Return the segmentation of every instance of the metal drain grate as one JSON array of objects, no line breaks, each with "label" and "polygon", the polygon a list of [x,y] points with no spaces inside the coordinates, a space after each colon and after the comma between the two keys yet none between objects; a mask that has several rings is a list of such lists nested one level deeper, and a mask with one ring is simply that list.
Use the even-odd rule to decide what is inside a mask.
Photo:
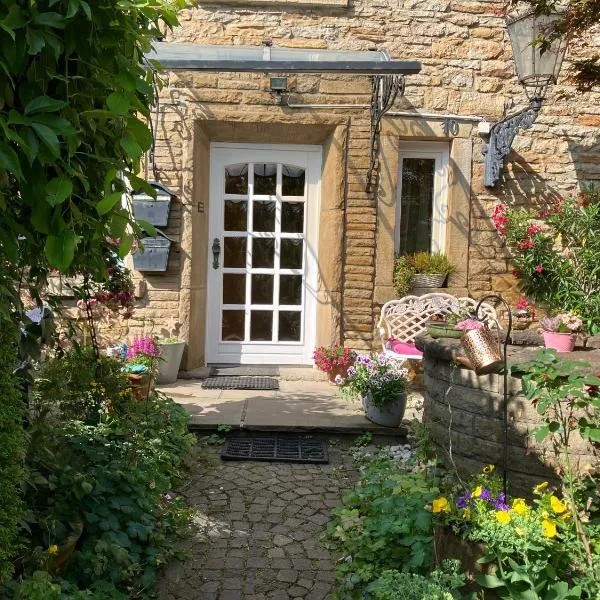
[{"label": "metal drain grate", "polygon": [[327,450],[324,441],[298,437],[284,438],[275,437],[261,438],[243,438],[231,437],[226,440],[224,448],[220,457],[225,460],[240,460],[275,461],[301,463],[329,463]]},{"label": "metal drain grate", "polygon": [[220,376],[216,377],[209,377],[202,382],[202,389],[244,390],[279,390],[279,383],[278,379],[271,377],[237,376]]}]

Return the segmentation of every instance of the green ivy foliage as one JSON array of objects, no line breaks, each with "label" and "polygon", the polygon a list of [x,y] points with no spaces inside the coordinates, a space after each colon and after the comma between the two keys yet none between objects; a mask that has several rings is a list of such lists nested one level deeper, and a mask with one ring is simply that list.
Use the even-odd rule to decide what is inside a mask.
[{"label": "green ivy foliage", "polygon": [[144,121],[153,99],[152,72],[145,67],[143,54],[150,49],[152,40],[161,36],[160,27],[177,25],[176,11],[184,5],[183,0],[4,0],[0,5],[0,244],[10,261],[30,267],[30,279],[43,278],[48,268],[103,276],[106,272],[107,237],[120,240],[120,256],[126,255],[139,228],[129,229],[130,219],[121,202],[125,176],[133,186],[152,190],[138,177],[141,156],[151,146],[151,132]]},{"label": "green ivy foliage", "polygon": [[19,489],[24,476],[23,464],[27,441],[23,427],[24,411],[24,402],[20,391],[18,378],[13,374],[17,364],[17,356],[15,326],[0,317],[0,582],[9,576],[13,571],[11,562],[18,550],[17,535],[19,521],[23,519],[24,507]]}]

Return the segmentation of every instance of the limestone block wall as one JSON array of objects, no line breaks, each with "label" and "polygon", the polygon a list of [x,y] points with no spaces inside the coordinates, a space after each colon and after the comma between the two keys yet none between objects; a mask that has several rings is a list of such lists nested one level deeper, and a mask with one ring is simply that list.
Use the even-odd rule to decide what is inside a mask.
[{"label": "limestone block wall", "polygon": [[[445,340],[424,342],[425,354],[423,363],[425,398],[424,418],[444,461],[464,475],[479,472],[484,464],[491,463],[501,468],[504,446],[503,409],[503,377],[499,375],[478,376],[472,371],[454,364],[451,358],[460,346],[455,341]],[[509,420],[508,439],[508,473],[511,484],[516,493],[525,493],[541,481],[554,478],[553,468],[555,461],[551,445],[547,442],[539,445],[532,436],[532,432],[540,423],[540,418],[532,404],[522,395],[520,378],[510,376],[508,380],[508,416]],[[595,463],[594,449],[579,437],[574,435],[571,446],[571,458],[575,468],[584,471]]]},{"label": "limestone block wall", "polygon": [[[156,141],[156,168],[160,180],[175,190],[179,199],[174,203],[166,233],[183,244],[172,253],[167,275],[146,275],[147,292],[129,326],[130,333],[152,330],[158,333],[178,327],[184,339],[198,334],[191,315],[191,290],[201,285],[191,263],[191,224],[196,214],[206,208],[198,197],[198,160],[193,151],[194,122],[211,120],[263,124],[257,130],[274,132],[277,121],[305,124],[308,132],[318,118],[344,125],[343,214],[343,251],[337,263],[342,279],[340,306],[341,337],[354,348],[365,349],[373,347],[378,306],[385,298],[375,296],[380,266],[387,282],[393,258],[393,247],[377,240],[383,226],[379,210],[381,202],[394,202],[394,189],[387,190],[387,197],[364,191],[369,159],[369,79],[365,77],[301,75],[290,77],[289,105],[311,105],[304,108],[276,107],[269,91],[269,77],[258,73],[163,73]],[[180,13],[181,26],[166,35],[168,40],[201,44],[258,45],[268,39],[278,46],[353,50],[386,49],[393,58],[421,60],[423,67],[421,74],[408,77],[405,97],[399,98],[392,110],[480,116],[492,121],[525,106],[525,97],[513,75],[512,56],[503,18],[498,13],[504,2],[457,0],[287,0],[207,3]],[[451,144],[450,186],[462,186],[462,192],[452,196],[460,205],[455,225],[460,235],[448,235],[459,268],[450,285],[476,297],[493,290],[515,295],[508,257],[488,218],[495,202],[536,203],[540,198],[567,193],[583,180],[600,180],[600,89],[578,96],[568,79],[568,59],[560,83],[552,89],[535,126],[517,137],[501,183],[494,191],[483,189],[483,141],[478,137],[476,123],[462,123],[458,140],[443,133],[440,119],[423,120],[417,116],[391,116],[386,119],[395,139],[420,140],[444,140]],[[586,55],[599,40],[597,33],[584,43],[573,44],[571,57]],[[211,132],[211,140],[219,140],[219,130]],[[393,293],[383,284],[383,296]],[[284,136],[281,143],[295,143]]]}]

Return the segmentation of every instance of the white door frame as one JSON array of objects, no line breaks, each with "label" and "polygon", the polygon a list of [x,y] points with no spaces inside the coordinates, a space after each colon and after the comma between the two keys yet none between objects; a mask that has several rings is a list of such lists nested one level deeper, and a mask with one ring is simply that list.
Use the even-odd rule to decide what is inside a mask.
[{"label": "white door frame", "polygon": [[[210,146],[209,218],[207,280],[207,295],[205,357],[207,363],[268,364],[311,364],[315,341],[318,274],[317,252],[320,206],[320,191],[322,156],[322,146],[237,143],[221,143],[213,142]],[[302,338],[300,342],[221,342],[222,296],[221,284],[224,254],[223,242],[224,220],[224,169],[226,165],[245,163],[285,163],[306,168],[306,191],[304,217],[304,256],[303,263],[304,275],[302,321]],[[212,245],[215,238],[220,239],[221,251],[218,270],[213,268],[213,258]],[[250,308],[248,303],[245,308],[247,321]],[[248,324],[246,323],[246,339],[248,339]],[[246,301],[250,301],[247,286]],[[277,288],[274,292],[277,301]]]},{"label": "white door frame", "polygon": [[448,176],[449,154],[449,142],[401,142],[399,149],[398,189],[396,202],[395,245],[396,253],[399,249],[401,213],[402,178],[403,158],[416,158],[435,159],[434,193],[432,217],[432,236],[430,252],[446,253],[446,234],[448,219]]}]

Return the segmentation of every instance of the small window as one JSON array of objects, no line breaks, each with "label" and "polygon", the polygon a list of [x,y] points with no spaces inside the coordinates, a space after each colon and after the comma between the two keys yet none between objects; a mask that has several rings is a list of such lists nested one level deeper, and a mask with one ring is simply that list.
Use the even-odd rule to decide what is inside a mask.
[{"label": "small window", "polygon": [[449,149],[446,143],[413,143],[402,145],[400,149],[398,189],[398,202],[396,214],[395,241],[396,252],[400,254],[408,254],[421,251],[434,252],[445,252],[447,217],[447,186]]}]

